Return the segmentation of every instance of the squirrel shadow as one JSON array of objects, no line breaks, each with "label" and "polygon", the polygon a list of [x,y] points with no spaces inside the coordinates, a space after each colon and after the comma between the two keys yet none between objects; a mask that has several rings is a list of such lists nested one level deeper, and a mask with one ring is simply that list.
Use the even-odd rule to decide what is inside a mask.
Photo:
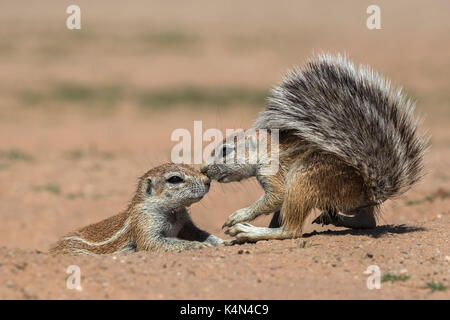
[{"label": "squirrel shadow", "polygon": [[388,234],[401,234],[415,232],[426,231],[426,229],[422,227],[409,226],[404,224],[399,225],[388,225],[378,226],[373,229],[353,229],[337,230],[315,231],[308,233],[303,234],[302,237],[306,238],[317,235],[362,235],[369,236],[373,238],[379,238]]}]

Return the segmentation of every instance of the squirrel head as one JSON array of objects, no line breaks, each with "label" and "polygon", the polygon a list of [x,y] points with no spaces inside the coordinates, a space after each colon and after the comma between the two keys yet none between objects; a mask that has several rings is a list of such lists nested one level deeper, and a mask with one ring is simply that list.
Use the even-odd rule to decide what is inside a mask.
[{"label": "squirrel head", "polygon": [[181,207],[186,207],[200,200],[209,191],[210,185],[210,179],[190,166],[182,164],[167,163],[150,170],[140,177],[136,194],[133,200],[133,204],[150,208],[154,208],[166,210],[175,210]]},{"label": "squirrel head", "polygon": [[258,165],[257,144],[258,146],[258,131],[252,130],[248,132],[239,131],[229,135],[212,151],[210,156],[201,168],[201,172],[213,180],[224,183],[242,180],[254,176],[256,172]]}]

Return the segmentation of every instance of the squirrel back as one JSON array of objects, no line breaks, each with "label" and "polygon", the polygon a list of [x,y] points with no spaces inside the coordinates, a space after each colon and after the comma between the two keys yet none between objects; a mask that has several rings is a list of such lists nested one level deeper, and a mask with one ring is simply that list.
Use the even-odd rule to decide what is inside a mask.
[{"label": "squirrel back", "polygon": [[402,93],[401,89],[391,87],[390,82],[368,67],[364,66],[356,67],[344,57],[322,54],[311,59],[304,68],[291,70],[283,79],[280,85],[274,88],[266,109],[260,113],[255,122],[255,127],[259,129],[278,129],[281,135],[285,131],[289,131],[316,150],[336,156],[359,172],[369,192],[370,201],[377,204],[403,193],[423,176],[423,159],[429,140],[417,132],[418,120],[413,118],[414,103]]}]

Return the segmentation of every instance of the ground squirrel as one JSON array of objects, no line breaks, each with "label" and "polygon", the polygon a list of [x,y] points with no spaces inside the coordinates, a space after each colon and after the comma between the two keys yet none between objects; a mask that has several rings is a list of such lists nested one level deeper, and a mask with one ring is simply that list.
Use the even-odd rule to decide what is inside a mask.
[{"label": "ground squirrel", "polygon": [[192,221],[186,208],[201,199],[209,190],[211,180],[193,168],[187,165],[168,163],[152,169],[139,178],[137,190],[126,211],[95,224],[92,224],[62,238],[49,252],[54,253],[81,254],[100,254],[146,250],[165,251],[177,251],[202,248],[221,244],[222,240],[198,228]]},{"label": "ground squirrel", "polygon": [[[322,54],[311,58],[304,67],[292,70],[283,79],[280,85],[274,88],[266,109],[259,114],[254,124],[255,132],[246,139],[236,139],[240,133],[226,139],[213,152],[201,169],[207,176],[220,182],[236,181],[255,176],[265,191],[264,195],[249,207],[238,210],[226,220],[224,227],[231,227],[225,232],[236,237],[236,242],[292,238],[301,236],[304,222],[312,209],[317,208],[324,212],[312,222],[352,228],[372,228],[376,226],[376,216],[381,203],[403,193],[423,176],[423,158],[428,145],[428,138],[417,132],[417,120],[413,118],[414,103],[402,93],[401,89],[392,88],[390,82],[368,67],[364,66],[357,67],[345,57]],[[247,149],[256,143],[260,129],[268,129],[268,141],[273,135],[274,129],[279,129],[279,171],[274,175],[260,174],[267,164],[251,164],[247,161],[237,163],[235,155],[240,146]],[[262,214],[268,214],[276,212],[268,229],[256,227],[247,223]],[[224,163],[223,158],[234,157],[235,161]]]}]

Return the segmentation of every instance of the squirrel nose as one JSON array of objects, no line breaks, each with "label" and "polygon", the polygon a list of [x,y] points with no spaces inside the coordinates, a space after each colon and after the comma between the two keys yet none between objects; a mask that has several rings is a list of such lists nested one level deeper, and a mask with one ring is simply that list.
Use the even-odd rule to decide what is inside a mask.
[{"label": "squirrel nose", "polygon": [[212,181],[208,178],[207,177],[204,181],[204,183],[209,189],[211,182]]},{"label": "squirrel nose", "polygon": [[207,171],[206,165],[204,165],[200,168],[200,172],[203,174],[205,174]]}]

